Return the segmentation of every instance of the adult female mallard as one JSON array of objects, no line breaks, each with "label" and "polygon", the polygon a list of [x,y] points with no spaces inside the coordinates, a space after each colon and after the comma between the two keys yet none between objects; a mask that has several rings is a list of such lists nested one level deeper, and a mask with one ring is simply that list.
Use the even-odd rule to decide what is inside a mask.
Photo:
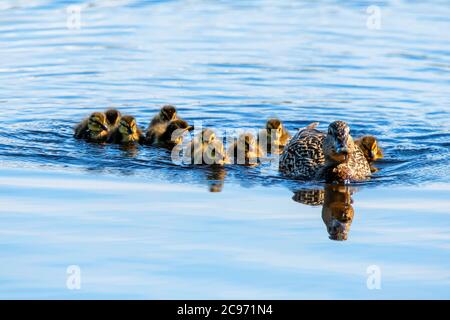
[{"label": "adult female mallard", "polygon": [[279,161],[279,171],[288,176],[299,179],[310,179],[325,180],[328,182],[336,182],[359,181],[366,179],[371,175],[370,167],[361,149],[356,145],[351,136],[349,126],[344,121],[335,121],[329,125],[327,134],[315,129],[318,123],[314,123],[299,131],[291,140],[281,155]]}]

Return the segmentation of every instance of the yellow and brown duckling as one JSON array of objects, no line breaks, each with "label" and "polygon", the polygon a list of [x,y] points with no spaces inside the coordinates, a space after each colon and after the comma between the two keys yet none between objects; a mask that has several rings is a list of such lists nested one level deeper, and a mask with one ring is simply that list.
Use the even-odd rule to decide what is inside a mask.
[{"label": "yellow and brown duckling", "polygon": [[214,131],[210,129],[206,128],[196,135],[188,145],[186,149],[190,158],[190,163],[193,164],[222,165],[229,163],[229,161],[226,152],[225,153],[223,142],[219,139],[217,139]]},{"label": "yellow and brown duckling", "polygon": [[231,145],[228,150],[228,157],[234,160],[233,164],[239,164],[249,166],[254,166],[259,164],[259,160],[264,154],[260,148],[258,143],[255,138],[251,133],[243,133]]},{"label": "yellow and brown duckling", "polygon": [[379,159],[383,159],[383,152],[381,148],[380,148],[377,140],[374,136],[368,135],[367,135],[355,140],[355,142],[359,147],[361,149],[370,165],[372,174],[373,173],[379,170],[377,168],[373,166],[373,161],[374,162]]},{"label": "yellow and brown duckling", "polygon": [[118,127],[119,124],[122,116],[120,112],[116,109],[109,109],[105,111],[105,114],[108,127],[111,132]]},{"label": "yellow and brown duckling", "polygon": [[160,124],[167,123],[173,120],[177,120],[177,111],[175,107],[171,105],[164,105],[160,110],[154,117],[151,121],[147,130],[153,126]]},{"label": "yellow and brown duckling", "polygon": [[288,142],[291,137],[289,133],[285,128],[280,120],[275,118],[272,118],[267,121],[265,129],[261,130],[258,136],[259,142],[261,149],[266,151],[266,153],[281,154],[284,147]]},{"label": "yellow and brown duckling", "polygon": [[134,117],[132,116],[126,115],[121,117],[120,121],[116,129],[113,131],[108,139],[108,142],[113,143],[126,145],[130,144],[141,143],[143,142],[144,136],[142,132],[139,128]]},{"label": "yellow and brown duckling", "polygon": [[327,134],[316,129],[317,123],[312,124],[305,128],[300,130],[290,141],[281,155],[279,162],[279,170],[284,174],[291,177],[299,179],[312,179],[325,180],[328,182],[336,182],[359,181],[364,180],[370,177],[371,173],[369,164],[360,148],[356,145],[351,136],[349,126],[344,121],[335,121],[329,125]]},{"label": "yellow and brown duckling", "polygon": [[183,136],[194,128],[185,121],[180,119],[170,121],[169,123],[161,123],[156,125],[152,127],[147,130],[145,140],[145,144],[171,149],[183,142]]},{"label": "yellow and brown duckling", "polygon": [[354,141],[360,148],[363,151],[364,155],[369,162],[370,163],[383,158],[383,150],[379,147],[379,143],[375,137],[370,135],[366,135]]},{"label": "yellow and brown duckling", "polygon": [[89,117],[85,119],[75,127],[74,133],[74,137],[78,139],[83,139],[90,142],[106,142],[108,138],[110,132],[108,127],[106,115],[101,112],[93,112]]}]

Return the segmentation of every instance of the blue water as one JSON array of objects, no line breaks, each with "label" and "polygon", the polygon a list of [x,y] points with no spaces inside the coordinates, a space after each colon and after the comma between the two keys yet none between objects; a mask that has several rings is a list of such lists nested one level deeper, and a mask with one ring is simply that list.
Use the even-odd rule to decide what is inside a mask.
[{"label": "blue water", "polygon": [[[0,227],[0,298],[288,298],[450,298],[450,138],[450,36],[449,1],[345,1],[294,2],[290,1],[15,1],[0,2],[0,214],[3,218]],[[167,102],[177,106],[182,117],[190,122],[202,120],[204,125],[219,130],[261,128],[270,116],[282,118],[290,132],[318,120],[322,130],[335,119],[348,121],[354,137],[371,133],[378,137],[386,155],[376,166],[380,169],[369,182],[341,190],[327,191],[323,185],[288,181],[269,165],[252,168],[232,166],[222,170],[176,166],[166,151],[147,147],[124,151],[118,147],[93,145],[72,139],[73,126],[90,112],[115,107],[134,116],[144,128],[156,111]],[[345,241],[331,240],[325,210],[346,199],[354,210]],[[70,290],[66,285],[68,265],[78,265],[81,270],[81,290]],[[381,9],[381,29],[368,29],[366,7],[375,4]],[[75,4],[81,8],[81,28],[67,28],[67,7]],[[374,265],[381,269],[381,289],[369,290],[367,268]],[[310,194],[335,200],[324,204],[303,200]]]}]

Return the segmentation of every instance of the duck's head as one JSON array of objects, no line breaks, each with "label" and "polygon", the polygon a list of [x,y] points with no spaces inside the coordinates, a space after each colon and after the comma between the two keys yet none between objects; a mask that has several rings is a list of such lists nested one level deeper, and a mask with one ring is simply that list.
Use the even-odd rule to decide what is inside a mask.
[{"label": "duck's head", "polygon": [[136,133],[138,129],[136,121],[134,117],[132,116],[126,115],[121,118],[118,129],[121,134],[126,136],[128,135],[132,135]]},{"label": "duck's head", "polygon": [[121,112],[115,109],[109,109],[105,111],[106,119],[108,125],[114,127],[118,124],[121,118]]},{"label": "duck's head", "polygon": [[335,121],[329,125],[327,135],[324,142],[324,152],[326,159],[331,160],[339,163],[348,161],[348,157],[352,150],[354,145],[353,140],[350,134],[350,129],[347,123],[343,121]]},{"label": "duck's head", "polygon": [[169,122],[163,135],[162,134],[162,139],[166,142],[176,145],[181,144],[183,141],[183,137],[186,132],[189,131],[193,130],[193,126],[188,125],[186,121],[179,119],[175,120],[173,120]]},{"label": "duck's head", "polygon": [[282,123],[279,119],[273,118],[271,119],[269,119],[266,124],[266,129],[268,133],[271,137],[273,134],[275,139],[279,139],[282,135],[283,131],[283,127]]},{"label": "duck's head", "polygon": [[162,120],[167,121],[175,120],[176,118],[177,112],[175,107],[171,105],[166,105],[162,107],[160,111],[160,116]]},{"label": "duck's head", "polygon": [[379,159],[383,158],[383,154],[382,150],[378,145],[377,139],[373,136],[367,135],[357,140],[357,143],[361,150],[363,151],[364,155],[369,162],[372,162],[378,159]]},{"label": "duck's head", "polygon": [[88,128],[91,132],[100,133],[104,131],[108,131],[107,120],[105,114],[101,112],[94,112],[89,116],[88,121]]}]

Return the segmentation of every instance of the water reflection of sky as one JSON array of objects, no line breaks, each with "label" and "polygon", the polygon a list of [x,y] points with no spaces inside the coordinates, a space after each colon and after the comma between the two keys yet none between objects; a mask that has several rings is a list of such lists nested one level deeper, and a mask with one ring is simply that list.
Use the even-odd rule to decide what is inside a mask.
[{"label": "water reflection of sky", "polygon": [[[204,188],[175,184],[153,183],[135,178],[131,180],[55,172],[0,170],[0,212],[2,219],[0,234],[2,266],[0,274],[1,290],[0,297],[45,298],[111,298],[115,297],[144,298],[448,298],[450,285],[448,230],[450,220],[448,186],[437,185],[429,188],[366,188],[356,191],[352,196],[355,213],[347,242],[329,241],[326,227],[321,217],[321,209],[292,201],[293,193],[286,188],[245,188],[225,185],[222,193],[208,193]],[[72,291],[65,288],[66,266],[79,265],[82,271],[82,291]],[[382,290],[368,290],[366,286],[368,265],[378,265],[382,271]]]}]

